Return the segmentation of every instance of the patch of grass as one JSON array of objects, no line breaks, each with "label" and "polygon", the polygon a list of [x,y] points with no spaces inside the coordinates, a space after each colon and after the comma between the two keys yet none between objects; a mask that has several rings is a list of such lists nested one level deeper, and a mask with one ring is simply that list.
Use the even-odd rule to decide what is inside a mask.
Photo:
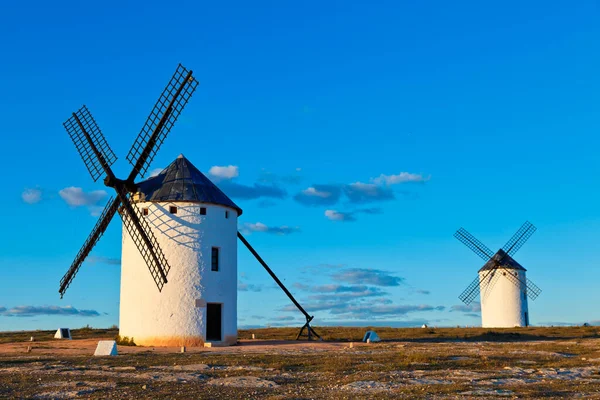
[{"label": "patch of grass", "polygon": [[[533,328],[507,330],[435,328],[431,334],[428,329],[407,329],[375,328],[385,342],[356,346],[327,346],[327,350],[316,348],[288,346],[240,347],[230,351],[170,352],[136,351],[110,358],[92,358],[88,355],[58,355],[41,358],[28,355],[0,354],[0,396],[28,398],[38,395],[41,390],[54,390],[50,383],[72,380],[75,375],[83,390],[97,382],[114,382],[118,391],[109,392],[102,390],[89,394],[90,398],[218,398],[228,399],[249,398],[283,399],[292,397],[300,399],[368,399],[462,397],[460,393],[476,390],[511,390],[517,398],[571,398],[577,395],[597,396],[600,391],[600,380],[595,373],[590,378],[548,379],[538,374],[552,368],[597,368],[598,363],[589,360],[600,357],[600,340],[589,336],[595,334],[578,328],[560,328],[556,331]],[[210,385],[211,378],[253,376],[276,382],[279,388],[240,388]],[[273,328],[265,330],[240,331],[241,339],[257,332],[259,340],[295,338],[296,329]],[[327,328],[317,331],[328,338],[336,337],[357,341],[367,328]],[[381,384],[390,384],[393,388],[383,391],[370,390],[356,391],[346,390],[343,386],[358,381],[371,381]],[[209,368],[201,369],[197,377],[176,379],[183,372],[181,365],[206,364]],[[534,382],[481,383],[490,379],[531,378]],[[147,380],[149,375],[171,374],[173,381]],[[417,380],[450,381],[448,384],[410,383],[413,378]],[[124,371],[115,367],[136,367]],[[533,370],[526,373],[515,367]],[[523,359],[532,364],[522,364]]]},{"label": "patch of grass", "polygon": [[122,337],[119,335],[118,334],[115,338],[117,345],[126,346],[136,346],[135,342],[133,337],[130,338],[126,336]]},{"label": "patch of grass", "polygon": [[[0,344],[5,343],[28,342],[32,336],[35,342],[49,341],[54,339],[55,330],[37,330],[35,331],[14,331],[0,332]],[[93,328],[89,326],[87,326],[80,328],[71,330],[72,339],[83,339],[96,338],[100,339],[102,338],[113,337],[118,334],[118,329],[106,328]]]},{"label": "patch of grass", "polygon": [[[367,330],[375,330],[382,340],[411,341],[500,341],[520,341],[566,339],[573,339],[596,338],[600,337],[600,327],[589,327],[579,326],[577,327],[539,327],[505,328],[492,329],[486,328],[437,328],[432,327],[424,328],[360,327],[313,327],[324,340],[337,341],[360,341]],[[250,339],[254,333],[257,340],[294,340],[300,328],[266,328],[246,330],[238,330],[240,339]]]}]

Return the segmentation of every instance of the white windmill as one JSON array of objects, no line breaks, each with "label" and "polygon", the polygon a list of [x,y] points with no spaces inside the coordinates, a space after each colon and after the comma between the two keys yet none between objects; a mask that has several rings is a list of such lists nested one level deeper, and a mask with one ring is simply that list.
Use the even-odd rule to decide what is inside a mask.
[{"label": "white windmill", "polygon": [[117,211],[123,222],[123,234],[120,315],[120,335],[132,338],[138,345],[171,346],[194,346],[209,342],[228,345],[237,343],[237,237],[247,247],[307,319],[297,338],[307,329],[307,337],[318,336],[309,324],[313,318],[300,305],[237,229],[237,218],[243,211],[182,155],[156,176],[136,183],[136,178],[146,173],[152,160],[197,86],[197,82],[191,72],[180,65],[154,107],[127,157],[133,168],[126,180],[117,179],[111,168],[116,158],[91,114],[85,106],[73,114],[64,125],[95,182],[104,173],[104,185],[115,189],[117,197],[109,200],[93,230],[60,283],[59,293],[63,296],[84,261],[105,231]]},{"label": "white windmill", "polygon": [[494,253],[463,228],[459,229],[454,236],[487,262],[479,271],[478,275],[459,297],[468,306],[480,293],[481,303],[482,327],[518,327],[529,326],[528,297],[535,300],[542,291],[526,277],[526,270],[516,261],[512,257],[537,229],[531,223],[525,222],[503,248]]},{"label": "white windmill", "polygon": [[154,286],[152,276],[148,274],[145,261],[128,231],[123,230],[120,314],[120,336],[134,337],[137,344],[196,346],[206,342],[217,342],[225,344],[236,344],[237,338],[237,219],[243,211],[181,154],[177,159],[157,175],[137,184],[139,190],[134,196],[135,204],[150,226],[171,267],[168,277],[169,281],[159,293]]}]

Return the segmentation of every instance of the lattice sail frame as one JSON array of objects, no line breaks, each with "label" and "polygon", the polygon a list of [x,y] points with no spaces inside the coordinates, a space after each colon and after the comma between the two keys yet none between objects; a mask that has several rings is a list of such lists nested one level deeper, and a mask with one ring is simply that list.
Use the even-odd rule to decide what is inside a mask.
[{"label": "lattice sail frame", "polygon": [[454,238],[455,237],[469,248],[476,254],[487,262],[494,256],[494,252],[477,239],[462,227],[454,234]]},{"label": "lattice sail frame", "polygon": [[511,256],[517,252],[522,246],[531,236],[535,232],[537,228],[532,224],[528,221],[526,221],[506,244],[502,248],[507,254]]},{"label": "lattice sail frame", "polygon": [[67,272],[60,281],[60,286],[59,293],[61,294],[61,298],[67,290],[84,261],[102,236],[106,230],[110,222],[119,208],[120,200],[111,197],[107,203],[91,233],[84,243]]},{"label": "lattice sail frame", "polygon": [[[94,152],[79,124],[75,116],[71,116],[68,120],[63,123],[65,128],[87,168],[93,180],[97,181],[99,177],[104,174],[104,170],[99,159]],[[96,147],[102,154],[108,165],[111,166],[118,159],[110,147],[95,120],[85,105],[74,113],[81,122],[84,128],[90,136]]]},{"label": "lattice sail frame", "polygon": [[[497,277],[495,272],[503,268],[503,258],[496,261],[495,267],[490,269],[482,276],[478,275],[459,296],[459,299],[468,305],[476,298],[478,294],[483,293],[493,280]],[[463,228],[461,228],[453,235],[456,238],[487,262],[493,259],[495,254],[486,246]],[[511,256],[515,254],[537,229],[537,228],[527,220],[505,245],[502,249],[507,255]],[[516,285],[522,284],[525,289],[525,294],[534,300],[539,296],[542,290],[528,278],[523,282],[519,277],[515,276],[509,272],[504,275]]]},{"label": "lattice sail frame", "polygon": [[[180,64],[156,103],[130,150],[127,156],[127,159],[137,173],[142,177],[146,174],[148,167],[154,158],[177,119],[198,85],[197,81],[186,68]],[[155,144],[147,154],[143,154],[153,134],[158,129],[159,131]],[[146,157],[142,166],[136,166],[137,162],[141,157]],[[178,96],[178,92],[183,83],[183,87]]]},{"label": "lattice sail frame", "polygon": [[77,111],[63,124],[94,181],[106,173],[105,185],[115,188],[118,197],[107,204],[91,233],[80,250],[70,268],[61,280],[59,292],[62,298],[86,258],[104,233],[115,213],[119,211],[124,225],[146,263],[160,292],[166,281],[170,267],[154,235],[139,209],[131,203],[128,191],[133,187],[135,179],[140,172],[144,174],[198,84],[191,72],[179,64],[175,73],[156,104],[129,153],[128,160],[135,166],[126,180],[118,180],[110,168],[117,158],[108,144],[96,122],[85,105]]},{"label": "lattice sail frame", "polygon": [[[122,205],[119,210],[120,215],[124,226],[148,267],[152,277],[161,292],[165,282],[163,276],[167,276],[170,270],[170,266],[156,238],[142,212],[136,205],[131,202],[129,193],[124,190],[120,193]],[[138,220],[143,231],[149,239],[149,247],[145,240],[135,225]],[[123,204],[126,200],[128,204]]]}]

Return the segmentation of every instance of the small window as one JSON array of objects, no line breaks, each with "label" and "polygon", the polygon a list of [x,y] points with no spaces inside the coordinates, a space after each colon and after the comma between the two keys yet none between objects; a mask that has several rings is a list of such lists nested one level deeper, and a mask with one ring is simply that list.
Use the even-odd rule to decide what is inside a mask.
[{"label": "small window", "polygon": [[217,247],[212,247],[211,260],[211,271],[219,271],[219,248]]},{"label": "small window", "polygon": [[206,209],[205,207],[201,207],[200,210],[200,215],[206,215]]},{"label": "small window", "polygon": [[228,219],[229,217],[229,211],[225,211],[225,218]]},{"label": "small window", "polygon": [[150,213],[149,212],[148,208],[143,208],[143,215],[146,216]]},{"label": "small window", "polygon": [[170,206],[169,209],[170,213],[173,214],[177,214],[177,210],[178,211],[176,206]]}]

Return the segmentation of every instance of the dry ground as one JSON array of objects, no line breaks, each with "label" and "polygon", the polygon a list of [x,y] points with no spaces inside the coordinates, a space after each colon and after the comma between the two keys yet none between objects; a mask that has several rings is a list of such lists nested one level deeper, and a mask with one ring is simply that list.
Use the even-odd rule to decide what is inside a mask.
[{"label": "dry ground", "polygon": [[[527,328],[490,331],[476,328],[416,329],[374,328],[385,341],[366,345],[358,342],[367,328],[316,328],[327,341],[310,343],[291,341],[297,330],[286,328],[240,331],[241,345],[227,348],[194,348],[182,353],[176,348],[119,347],[119,357],[92,357],[98,339],[114,338],[116,330],[72,330],[74,341],[52,340],[53,332],[0,333],[0,397],[5,398],[148,398],[267,398],[271,399],[442,398],[538,398],[581,397],[600,398],[600,332],[593,327],[570,328]],[[249,340],[253,332],[258,340]],[[28,341],[30,336],[36,337],[33,343]]]}]

